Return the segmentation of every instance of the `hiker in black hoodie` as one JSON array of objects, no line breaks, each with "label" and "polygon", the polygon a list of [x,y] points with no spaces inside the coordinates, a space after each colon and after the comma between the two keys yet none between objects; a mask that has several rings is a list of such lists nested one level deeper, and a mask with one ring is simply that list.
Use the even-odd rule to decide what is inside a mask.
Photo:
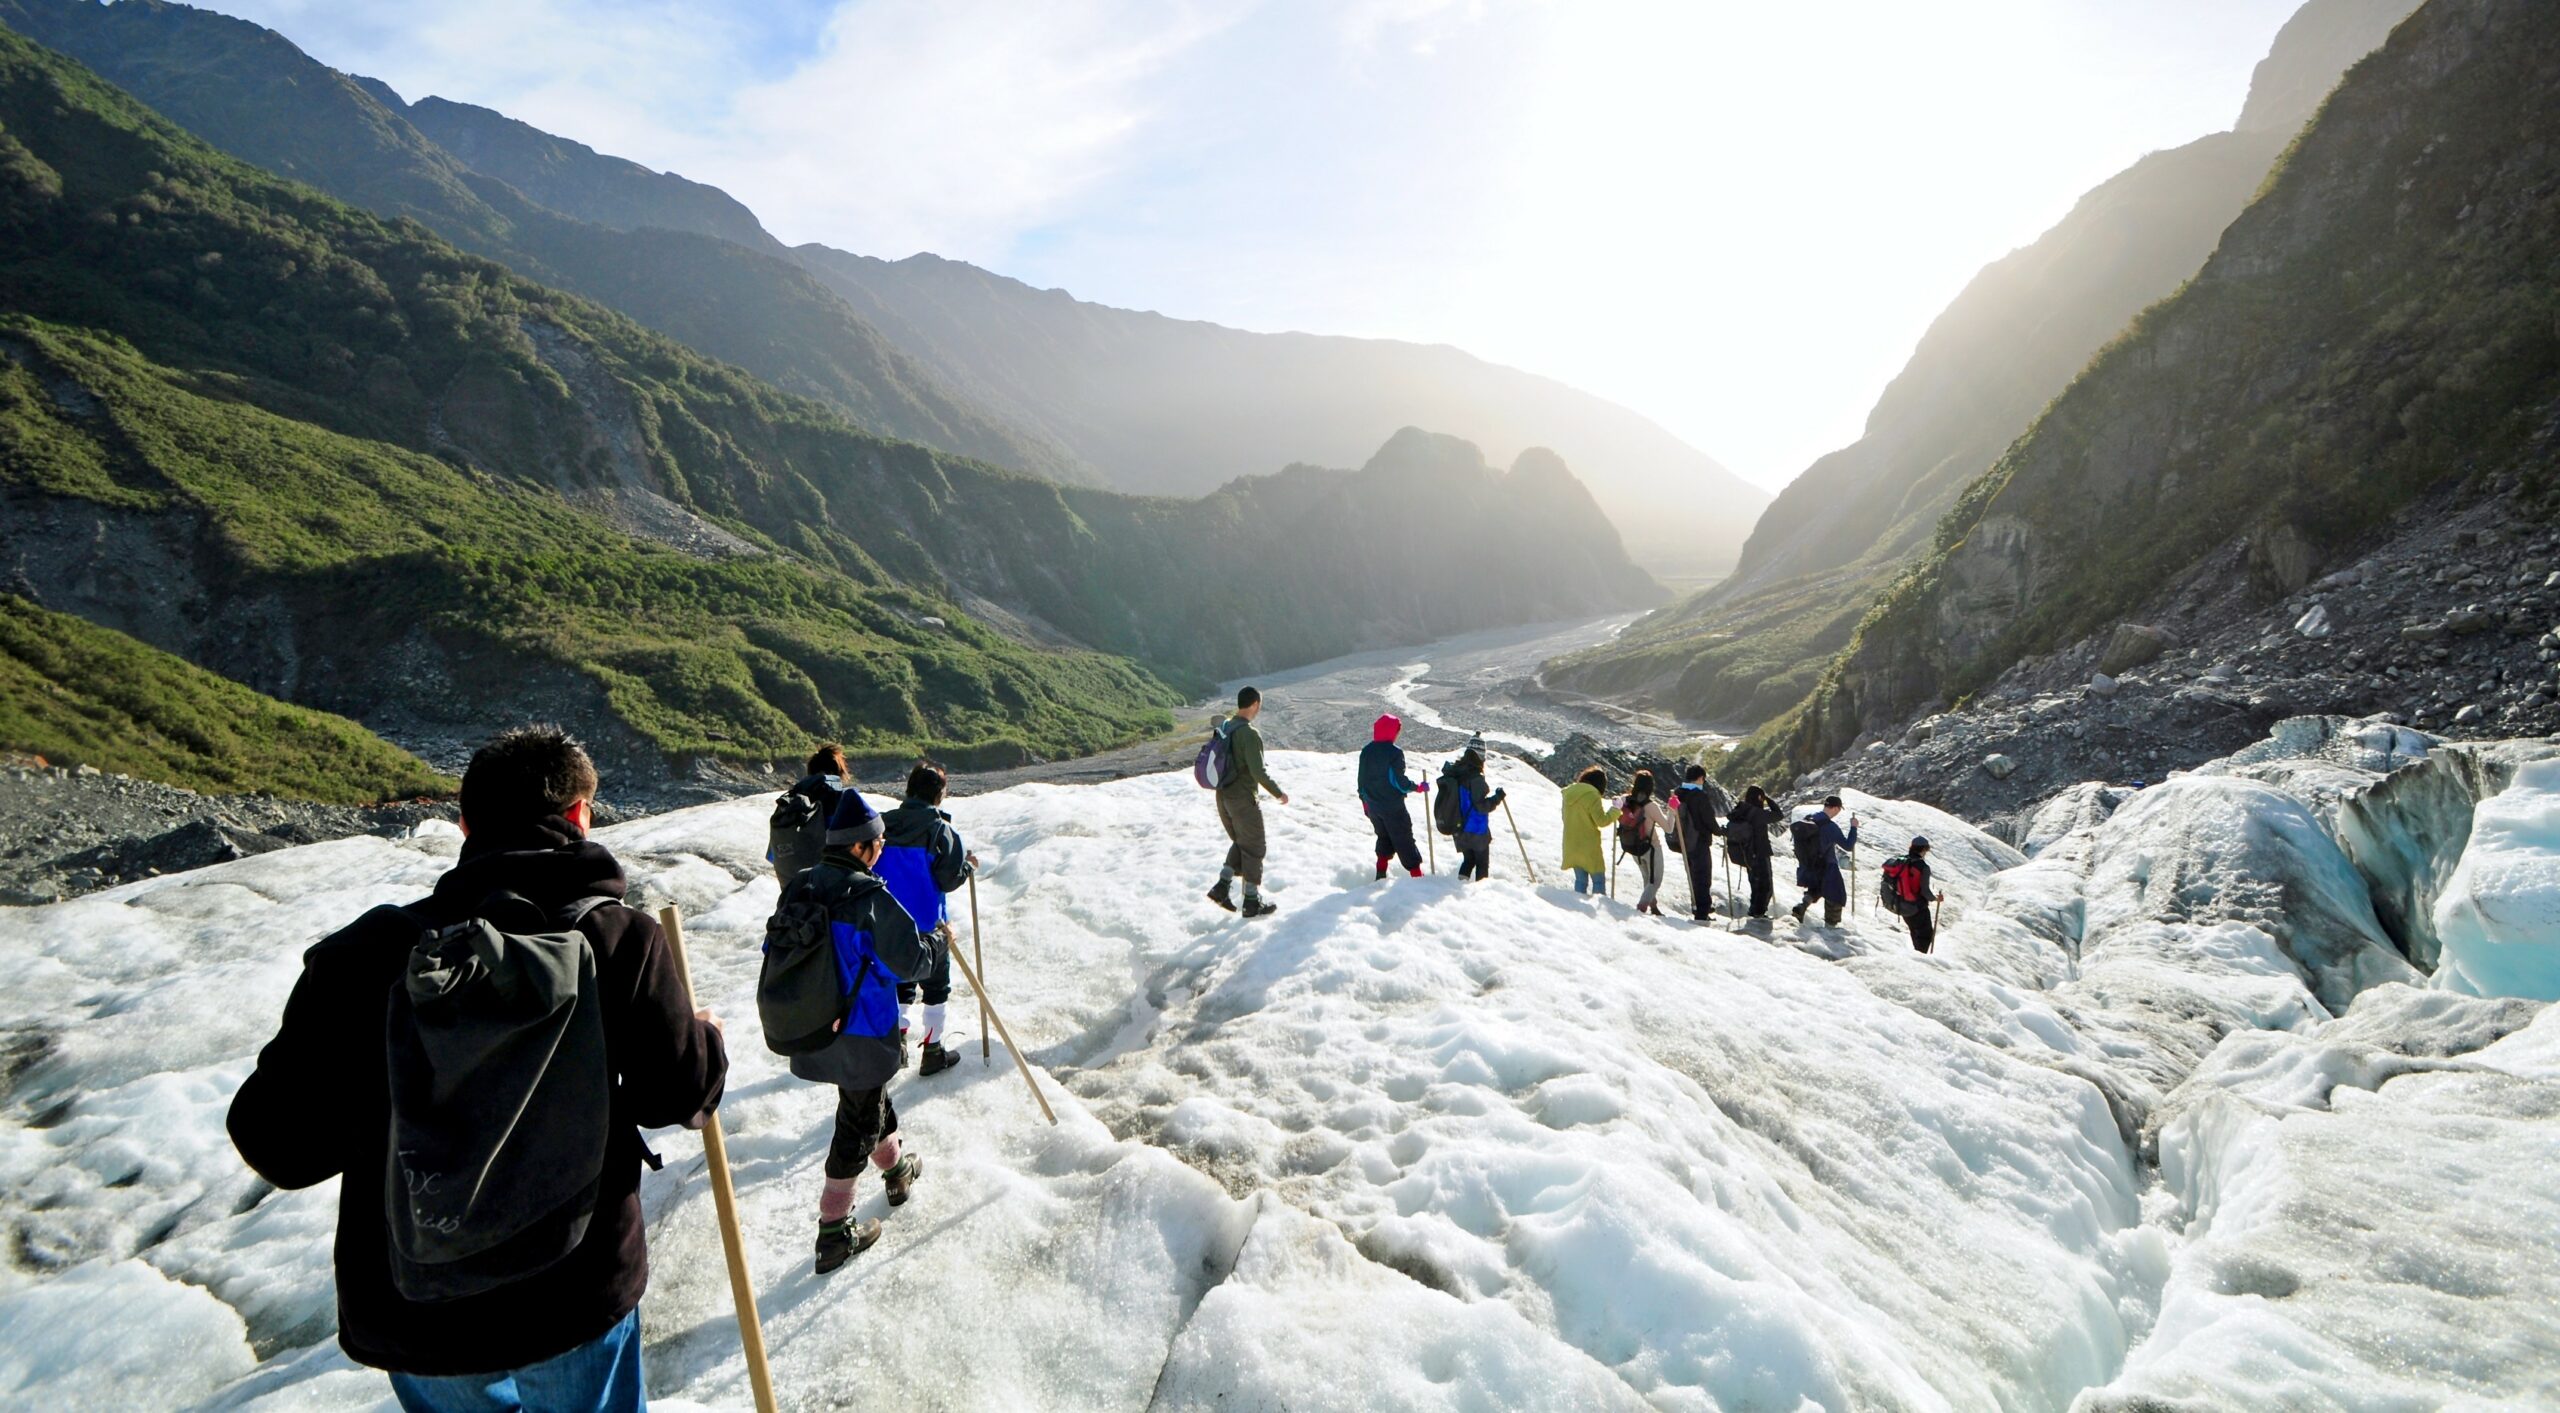
[{"label": "hiker in black hoodie", "polygon": [[1750,894],[1748,915],[1753,918],[1766,918],[1774,893],[1772,830],[1780,821],[1781,813],[1761,785],[1747,786],[1744,797],[1734,805],[1726,824],[1727,858],[1744,869],[1748,877]]},{"label": "hiker in black hoodie", "polygon": [[1679,844],[1690,887],[1694,920],[1706,921],[1711,918],[1714,869],[1712,839],[1719,832],[1713,791],[1709,788],[1703,764],[1692,764],[1685,768],[1683,783],[1674,790],[1676,832],[1672,836]]},{"label": "hiker in black hoodie", "polygon": [[[947,896],[968,884],[978,863],[940,806],[948,793],[947,775],[939,766],[924,761],[911,771],[902,803],[883,816],[885,830],[883,855],[873,868],[919,928],[937,939],[935,967],[921,979],[922,1016],[901,1019],[910,1030],[921,1027],[919,1077],[929,1077],[958,1065],[958,1056],[943,1043],[951,981],[948,949],[954,935]],[[918,1000],[919,984],[903,983],[898,990],[902,1010]]]},{"label": "hiker in black hoodie", "polygon": [[[351,1359],[389,1371],[403,1407],[512,1406],[493,1397],[519,1375],[578,1398],[578,1408],[637,1409],[642,1403],[637,1310],[648,1276],[638,1173],[647,1154],[638,1129],[702,1123],[721,1098],[727,1063],[718,1020],[690,1005],[666,938],[649,916],[621,905],[626,878],[609,851],[586,838],[597,777],[584,749],[555,727],[532,727],[501,734],[475,754],[461,782],[464,847],[430,897],[404,908],[378,908],[308,949],[278,1030],[233,1100],[227,1126],[248,1166],[281,1189],[300,1189],[341,1177],[334,1256],[339,1341]],[[513,893],[556,916],[583,898],[611,898],[574,924],[592,948],[612,1089],[610,1138],[592,1215],[581,1242],[557,1264],[489,1292],[430,1302],[405,1299],[394,1284],[385,1196],[390,1125],[386,1032],[388,1002],[426,930],[469,919],[496,893]]]}]

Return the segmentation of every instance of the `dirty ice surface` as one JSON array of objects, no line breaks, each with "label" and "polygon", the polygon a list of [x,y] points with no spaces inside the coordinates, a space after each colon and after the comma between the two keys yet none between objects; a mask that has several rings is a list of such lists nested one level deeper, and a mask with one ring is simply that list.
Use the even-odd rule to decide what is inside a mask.
[{"label": "dirty ice surface", "polygon": [[[1938,954],[1919,957],[1872,902],[1872,856],[1844,928],[1663,922],[1556,887],[1557,791],[1516,762],[1497,761],[1540,878],[1500,839],[1493,882],[1372,881],[1349,755],[1274,752],[1292,806],[1267,805],[1275,918],[1247,925],[1202,898],[1224,846],[1208,798],[1183,775],[1009,790],[960,802],[957,822],[988,863],[979,891],[989,986],[1062,1120],[1046,1127],[1002,1051],[980,1064],[974,997],[955,994],[963,1067],[896,1083],[903,1130],[930,1167],[880,1245],[824,1280],[808,1266],[832,1093],[792,1080],[753,1035],[756,944],[777,889],[762,865],[764,801],[710,805],[605,830],[648,904],[679,904],[703,998],[730,1020],[735,1071],[723,1116],[778,1384],[788,1408],[2003,1408],[2517,1406],[2560,1393],[2560,1025],[2541,1003],[2434,990],[2392,950],[2318,810],[2257,779],[2190,777],[2042,839],[2034,860],[1932,808],[1853,796],[1878,844],[1929,834],[1949,901]],[[343,839],[0,916],[7,1093],[0,1114],[0,1406],[380,1409],[388,1386],[335,1349],[328,1261],[333,1192],[275,1193],[243,1170],[222,1134],[223,1107],[278,1014],[304,944],[374,903],[422,894],[458,844],[444,831],[413,840]],[[668,1407],[750,1406],[697,1139],[655,1134],[668,1166],[645,1179],[654,1281],[643,1311],[650,1389]],[[2528,774],[2507,809],[2548,810],[2556,782]],[[2485,852],[2463,897],[2508,899]],[[2509,848],[2485,815],[2473,851]],[[1687,910],[1676,866],[1665,909]]]}]

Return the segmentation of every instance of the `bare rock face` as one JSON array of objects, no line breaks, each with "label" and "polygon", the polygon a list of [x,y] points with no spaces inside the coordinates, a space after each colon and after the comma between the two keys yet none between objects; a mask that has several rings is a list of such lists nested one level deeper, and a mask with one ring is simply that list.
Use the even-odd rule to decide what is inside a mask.
[{"label": "bare rock face", "polygon": [[2151,626],[2127,623],[2116,628],[2100,658],[2099,672],[2111,678],[2119,678],[2129,671],[2158,659],[2173,643],[2167,631]]}]

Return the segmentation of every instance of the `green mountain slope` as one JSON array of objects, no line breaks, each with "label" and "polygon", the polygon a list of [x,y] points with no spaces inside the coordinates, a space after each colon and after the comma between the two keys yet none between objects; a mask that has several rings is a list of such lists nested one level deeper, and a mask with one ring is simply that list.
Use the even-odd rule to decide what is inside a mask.
[{"label": "green mountain slope", "polygon": [[60,57],[0,34],[0,374],[0,546],[49,600],[281,697],[346,712],[402,740],[444,739],[496,714],[561,716],[633,760],[790,758],[814,735],[840,735],[866,751],[1060,755],[1158,730],[1176,693],[1123,660],[1022,646],[1021,638],[1126,652],[1190,682],[1445,633],[1633,606],[1659,597],[1579,484],[1550,456],[1496,474],[1470,448],[1414,433],[1358,473],[1296,468],[1187,503],[1078,490],[871,435],[592,305],[224,158]]},{"label": "green mountain slope", "polygon": [[1809,766],[1932,697],[1960,696],[2020,659],[2096,633],[2202,554],[2245,536],[2262,590],[2276,596],[2299,588],[2332,557],[2446,479],[2516,475],[2539,494],[2560,472],[2560,148],[2560,9],[2532,0],[2433,0],[2349,76],[2191,285],[2138,320],[1950,510],[1928,555],[1868,618],[1802,710],[1754,741],[1753,759]]},{"label": "green mountain slope", "polygon": [[322,66],[271,29],[162,0],[0,0],[0,23],[74,57],[219,149],[384,216],[414,218],[467,251],[495,259],[528,278],[592,298],[703,352],[736,364],[783,389],[822,400],[874,431],[1038,473],[1085,477],[1073,455],[989,417],[883,338],[840,299],[775,249],[754,250],[687,229],[629,231],[569,218],[538,204],[499,179],[475,172],[416,130],[393,93]]},{"label": "green mountain slope", "polygon": [[2270,168],[2348,66],[2380,43],[2417,0],[2309,0],[2283,30],[2259,70],[2240,127],[2144,158],[2083,197],[2063,220],[2033,243],[1986,267],[1937,319],[1872,411],[1860,441],[1818,460],[1785,489],[1758,522],[1732,577],[1644,621],[1610,644],[1548,665],[1554,684],[1702,720],[1758,724],[1799,702],[1865,611],[1928,546],[1945,511],[2134,316],[2190,279],[2265,181]]},{"label": "green mountain slope", "polygon": [[450,793],[457,783],[349,720],[273,700],[125,636],[0,593],[0,750],[36,753],[59,765],[86,765],[218,793],[264,793],[331,803],[359,804]]}]

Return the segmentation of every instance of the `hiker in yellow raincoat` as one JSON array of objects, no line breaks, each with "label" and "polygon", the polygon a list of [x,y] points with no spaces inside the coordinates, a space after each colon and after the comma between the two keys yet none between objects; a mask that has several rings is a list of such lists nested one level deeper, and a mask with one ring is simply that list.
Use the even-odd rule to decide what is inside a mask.
[{"label": "hiker in yellow raincoat", "polygon": [[1602,835],[1613,819],[1604,797],[1607,783],[1606,771],[1596,765],[1586,768],[1562,794],[1563,833],[1562,866],[1572,871],[1576,895],[1603,893],[1607,864]]}]

